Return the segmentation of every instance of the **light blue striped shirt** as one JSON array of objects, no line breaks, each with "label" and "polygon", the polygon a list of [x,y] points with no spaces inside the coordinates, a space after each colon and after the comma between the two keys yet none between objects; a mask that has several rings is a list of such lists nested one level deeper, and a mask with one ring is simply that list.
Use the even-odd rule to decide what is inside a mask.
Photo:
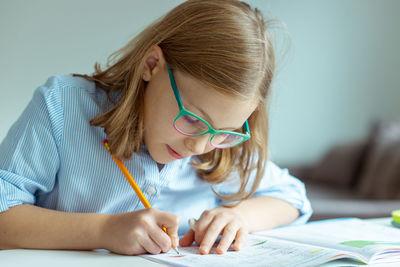
[{"label": "light blue striped shirt", "polygon": [[[143,209],[142,204],[104,146],[102,141],[107,138],[102,128],[90,126],[89,121],[104,110],[107,98],[105,93],[88,80],[70,75],[60,75],[49,78],[47,82],[36,90],[32,99],[23,113],[11,128],[0,146],[0,213],[13,206],[25,203],[56,210],[71,212],[92,212],[112,214]],[[154,208],[177,214],[181,220],[179,235],[189,230],[187,222],[190,217],[198,218],[204,210],[215,208],[224,202],[212,192],[211,186],[197,176],[195,168],[190,165],[190,158],[172,161],[159,170],[155,162],[144,147],[142,151],[134,154],[132,158],[123,162]],[[298,209],[301,215],[294,223],[304,223],[311,215],[312,210],[305,193],[304,185],[297,179],[291,176],[285,169],[281,169],[269,161],[265,175],[255,196],[263,195],[285,200]],[[214,186],[217,192],[224,194],[236,193],[237,188],[236,179]]]}]

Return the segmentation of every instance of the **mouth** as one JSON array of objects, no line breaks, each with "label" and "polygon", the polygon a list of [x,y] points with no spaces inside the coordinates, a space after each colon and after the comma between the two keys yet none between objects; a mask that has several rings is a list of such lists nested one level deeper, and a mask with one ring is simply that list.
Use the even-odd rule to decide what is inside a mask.
[{"label": "mouth", "polygon": [[184,157],[178,153],[174,150],[168,145],[166,145],[168,153],[173,157],[177,159],[181,159]]}]

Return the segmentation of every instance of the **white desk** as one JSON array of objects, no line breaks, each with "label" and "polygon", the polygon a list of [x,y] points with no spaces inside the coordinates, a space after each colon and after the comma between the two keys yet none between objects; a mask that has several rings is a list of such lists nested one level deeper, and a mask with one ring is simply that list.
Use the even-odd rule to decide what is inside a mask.
[{"label": "white desk", "polygon": [[17,250],[6,250],[0,251],[0,266],[3,267],[77,267],[108,267],[112,266],[119,267],[129,267],[142,266],[149,267],[159,267],[164,265],[150,261],[141,257],[133,256],[126,256],[103,252],[81,251],[70,251],[38,250],[25,250],[19,249]]},{"label": "white desk", "polygon": [[[146,266],[159,267],[164,265],[150,261],[141,257],[135,256],[125,256],[99,251],[66,251],[44,250],[19,250],[0,250],[0,267],[46,267],[50,266],[65,267],[81,267],[108,267],[110,266],[123,267]],[[354,266],[354,261],[341,260],[324,264],[320,266]],[[370,221],[392,227],[394,227],[390,224],[391,218],[382,218],[378,219],[367,219]],[[398,267],[399,263],[391,265],[387,264],[383,265],[373,265],[377,267]]]}]

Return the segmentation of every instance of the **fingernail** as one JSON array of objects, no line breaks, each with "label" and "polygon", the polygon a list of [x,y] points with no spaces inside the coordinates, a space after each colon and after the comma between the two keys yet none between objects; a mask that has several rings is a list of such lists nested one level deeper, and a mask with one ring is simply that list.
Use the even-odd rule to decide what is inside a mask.
[{"label": "fingernail", "polygon": [[190,227],[194,232],[195,230],[195,226],[197,222],[197,220],[193,218],[190,218],[188,221],[188,223]]},{"label": "fingernail", "polygon": [[219,247],[217,247],[216,250],[217,253],[220,254],[224,254],[224,251]]},{"label": "fingernail", "polygon": [[201,249],[204,254],[208,254],[209,252],[207,248],[202,246],[200,247],[200,251]]}]

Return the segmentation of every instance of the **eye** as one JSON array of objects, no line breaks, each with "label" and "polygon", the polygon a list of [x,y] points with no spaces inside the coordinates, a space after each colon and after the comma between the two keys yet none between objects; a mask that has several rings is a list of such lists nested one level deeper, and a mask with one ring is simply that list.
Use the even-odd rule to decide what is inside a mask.
[{"label": "eye", "polygon": [[241,138],[241,137],[236,135],[230,134],[228,135],[225,136],[225,137],[227,141],[231,141],[236,140]]},{"label": "eye", "polygon": [[184,120],[189,123],[193,124],[199,122],[199,119],[196,118],[192,116],[185,115],[184,117],[183,115]]}]

